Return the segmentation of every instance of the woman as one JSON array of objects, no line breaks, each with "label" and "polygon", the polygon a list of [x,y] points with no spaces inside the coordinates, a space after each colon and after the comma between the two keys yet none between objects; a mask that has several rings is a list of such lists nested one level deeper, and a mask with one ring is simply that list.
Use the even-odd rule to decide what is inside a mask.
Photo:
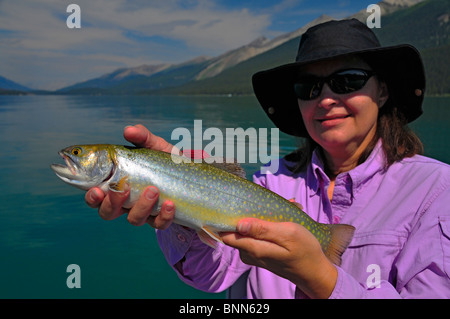
[{"label": "woman", "polygon": [[[412,46],[381,47],[373,32],[355,19],[329,22],[311,28],[302,36],[296,62],[254,74],[253,83],[256,96],[270,118],[285,133],[307,138],[306,147],[280,160],[279,171],[265,175],[259,173],[254,176],[254,181],[288,199],[295,198],[312,218],[323,223],[344,223],[356,226],[355,236],[342,257],[342,265],[336,266],[325,257],[315,237],[300,225],[292,223],[274,223],[250,218],[239,221],[237,233],[222,234],[224,244],[214,250],[202,243],[193,231],[171,223],[176,208],[167,201],[157,217],[148,216],[159,195],[154,187],[149,187],[137,204],[128,212],[128,220],[135,225],[148,223],[157,230],[158,241],[168,261],[183,281],[203,290],[217,292],[228,288],[242,277],[246,298],[419,298],[450,297],[450,212],[447,204],[450,197],[450,169],[448,165],[419,155],[422,149],[420,141],[405,125],[421,115],[425,80],[421,58]],[[115,218],[125,212],[120,208],[129,193],[104,194],[98,188],[87,192],[86,201],[92,207],[99,207],[99,214],[106,219]],[[141,126],[125,128],[125,139],[140,146],[169,151],[173,147]]]}]

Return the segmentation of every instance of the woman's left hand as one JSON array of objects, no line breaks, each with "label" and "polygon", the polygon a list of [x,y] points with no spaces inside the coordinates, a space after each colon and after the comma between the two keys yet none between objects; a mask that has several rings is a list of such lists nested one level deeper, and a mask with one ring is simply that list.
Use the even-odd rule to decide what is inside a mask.
[{"label": "woman's left hand", "polygon": [[221,236],[225,244],[237,248],[240,252],[240,257],[244,263],[264,268],[294,283],[300,290],[311,298],[329,298],[335,286],[337,278],[337,269],[327,258],[324,254],[317,239],[305,228],[299,224],[287,222],[270,222],[253,218],[247,218],[240,221],[237,226],[238,232],[222,233]]}]

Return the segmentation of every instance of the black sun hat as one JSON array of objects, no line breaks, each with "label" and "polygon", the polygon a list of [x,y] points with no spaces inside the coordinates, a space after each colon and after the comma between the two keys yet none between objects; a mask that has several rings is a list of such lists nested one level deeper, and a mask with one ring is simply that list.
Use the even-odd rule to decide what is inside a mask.
[{"label": "black sun hat", "polygon": [[378,76],[386,82],[389,92],[389,98],[384,107],[389,103],[394,103],[410,123],[422,114],[422,105],[425,88],[425,74],[423,64],[419,52],[412,45],[404,44],[395,46],[383,47],[371,29],[361,22],[355,19],[348,20],[329,21],[310,28],[302,35],[297,55],[295,62],[254,74],[252,79],[254,92],[259,102],[269,117],[281,131],[294,136],[304,137],[308,135],[300,113],[297,98],[294,91],[294,83],[298,75],[299,69],[307,64],[349,55],[358,55],[372,67]]}]

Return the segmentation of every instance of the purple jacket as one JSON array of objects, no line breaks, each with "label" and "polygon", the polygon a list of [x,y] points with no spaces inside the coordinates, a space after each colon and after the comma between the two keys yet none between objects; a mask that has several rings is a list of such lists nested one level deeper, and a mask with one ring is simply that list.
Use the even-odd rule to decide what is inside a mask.
[{"label": "purple jacket", "polygon": [[[337,175],[332,202],[328,199],[327,190],[329,179],[324,172],[323,163],[316,151],[306,171],[294,175],[286,167],[287,162],[281,159],[278,173],[271,175],[255,174],[253,181],[288,199],[294,198],[312,218],[322,223],[344,223],[356,226],[355,236],[342,257],[342,263],[338,269],[337,283],[330,298],[450,298],[450,165],[422,156],[407,158],[384,169],[385,158],[379,142],[368,159],[362,164],[350,171]],[[304,298],[293,283],[264,269],[243,264],[236,249],[223,245],[214,250],[201,242],[193,231],[174,224],[164,231],[157,231],[158,242],[168,262],[184,282],[204,291],[219,292],[229,288],[242,276],[239,287],[232,290],[247,298]]]}]

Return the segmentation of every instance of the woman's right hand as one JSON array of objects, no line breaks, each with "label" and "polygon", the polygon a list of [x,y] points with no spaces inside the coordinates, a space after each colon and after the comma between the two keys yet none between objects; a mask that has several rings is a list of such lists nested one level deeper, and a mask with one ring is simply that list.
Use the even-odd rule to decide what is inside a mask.
[{"label": "woman's right hand", "polygon": [[[93,208],[98,208],[99,215],[106,220],[112,220],[124,214],[128,214],[127,220],[132,224],[138,226],[148,223],[154,228],[161,229],[167,229],[173,221],[175,210],[174,204],[170,201],[163,202],[160,213],[156,216],[150,216],[153,207],[157,202],[159,194],[158,189],[152,186],[148,186],[144,191],[134,206],[130,209],[126,209],[122,208],[130,193],[126,186],[125,192],[116,192],[110,191],[106,194],[99,188],[95,187],[90,189],[85,196],[85,200],[88,205]],[[134,126],[127,126],[124,130],[124,138],[138,147],[142,147],[171,153],[174,146],[169,143],[162,138],[153,134],[146,128],[142,125],[138,124]]]}]

